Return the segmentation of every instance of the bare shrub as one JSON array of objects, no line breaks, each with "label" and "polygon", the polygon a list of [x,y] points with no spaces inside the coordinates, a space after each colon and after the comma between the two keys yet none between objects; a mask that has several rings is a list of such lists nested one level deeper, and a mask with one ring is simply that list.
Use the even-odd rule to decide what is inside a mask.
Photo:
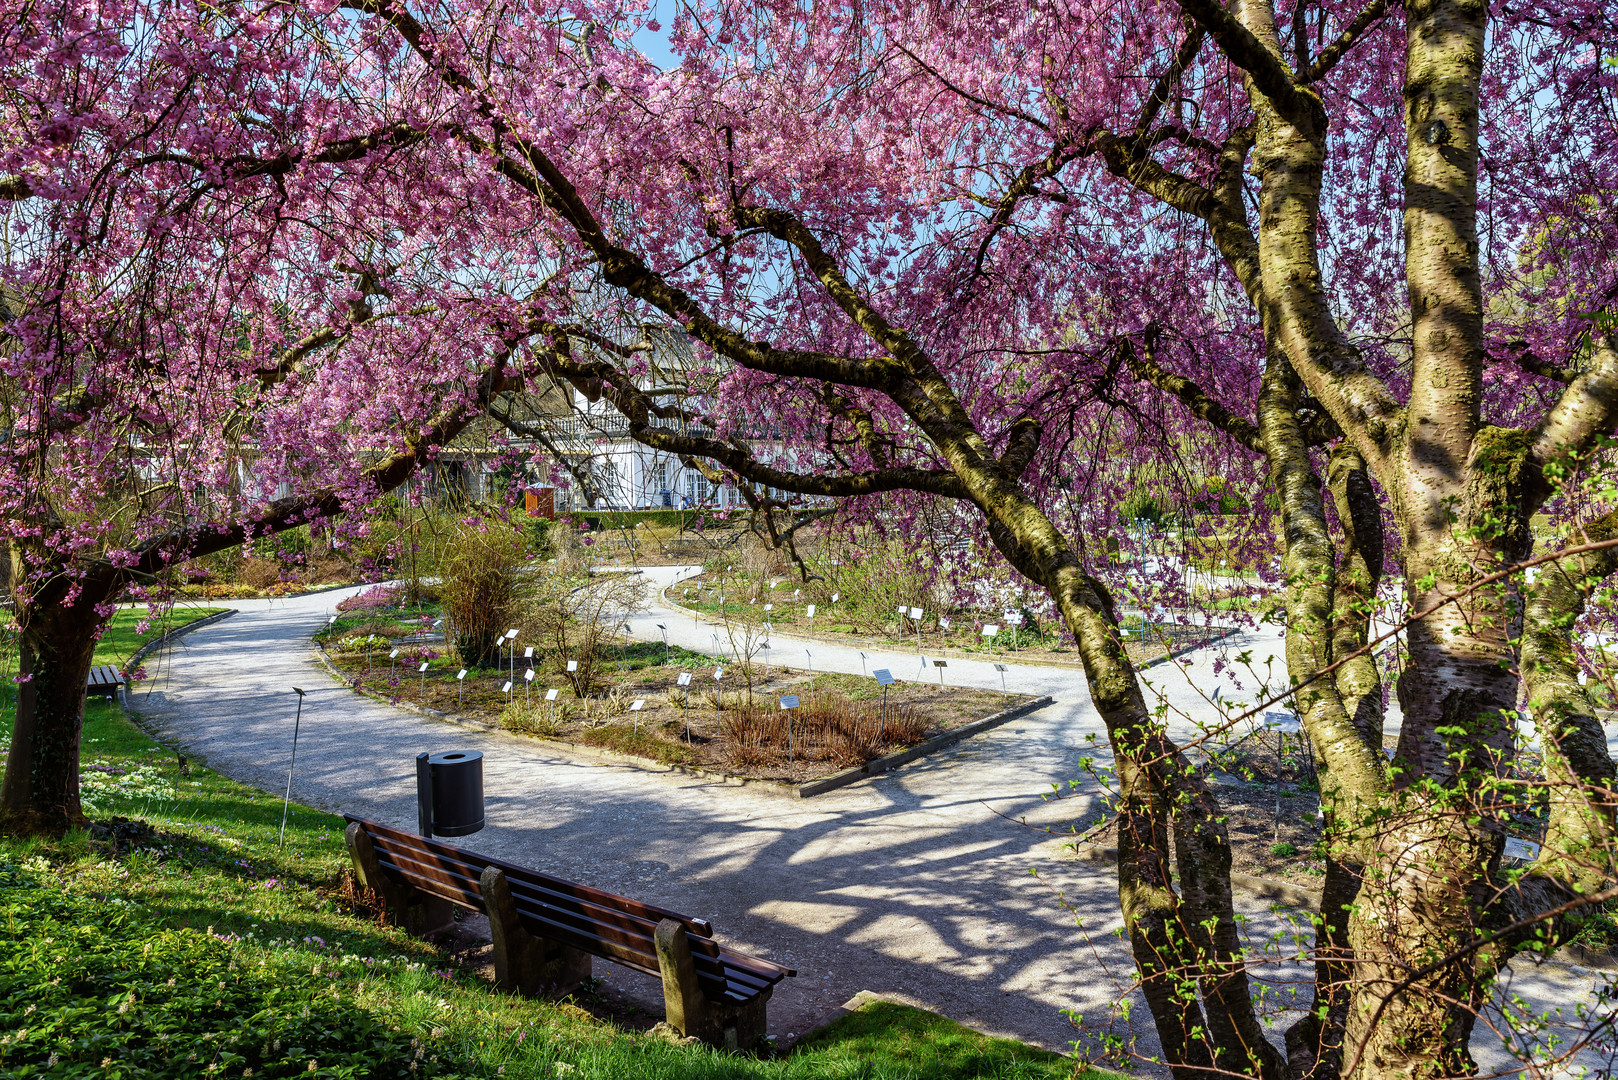
[{"label": "bare shrub", "polygon": [[250,557],[242,560],[237,578],[243,586],[257,590],[262,590],[281,582],[282,574],[279,564],[273,559]]},{"label": "bare shrub", "polygon": [[[557,572],[539,580],[539,595],[525,624],[543,644],[550,662],[573,686],[578,698],[589,698],[597,688],[599,665],[606,657],[608,645],[625,617],[644,603],[648,584],[642,576],[627,574],[576,575]],[[576,671],[566,672],[567,661],[576,661]]]},{"label": "bare shrub", "polygon": [[722,715],[720,726],[730,760],[738,767],[753,767],[785,760],[789,754],[801,760],[826,760],[843,767],[861,765],[881,755],[921,741],[929,725],[924,714],[912,706],[890,705],[885,720],[878,704],[855,702],[841,695],[815,695],[793,712],[790,721],[791,747],[789,751],[789,723],[787,711],[761,706],[740,706]]}]

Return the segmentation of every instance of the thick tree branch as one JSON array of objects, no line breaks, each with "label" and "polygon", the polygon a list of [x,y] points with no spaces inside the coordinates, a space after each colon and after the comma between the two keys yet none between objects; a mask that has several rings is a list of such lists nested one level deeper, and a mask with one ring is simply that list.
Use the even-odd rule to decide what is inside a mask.
[{"label": "thick tree branch", "polygon": [[[1567,463],[1589,449],[1600,437],[1611,434],[1618,423],[1618,345],[1612,331],[1600,330],[1592,335],[1590,363],[1571,379],[1557,401],[1531,432],[1530,462],[1541,474],[1553,463]],[[1546,488],[1540,494],[1541,499],[1550,492]]]},{"label": "thick tree branch", "polygon": [[1327,128],[1327,119],[1322,102],[1316,94],[1298,84],[1284,62],[1217,0],[1177,0],[1179,6],[1203,28],[1232,63],[1246,71],[1259,91],[1271,102],[1282,116],[1307,136],[1323,137]]},{"label": "thick tree branch", "polygon": [[1127,339],[1119,343],[1118,350],[1131,374],[1137,379],[1147,382],[1177,399],[1196,416],[1249,450],[1259,453],[1264,452],[1256,425],[1232,412],[1204,391],[1190,379],[1163,369],[1155,360],[1155,334],[1148,337],[1145,355],[1141,355]]}]

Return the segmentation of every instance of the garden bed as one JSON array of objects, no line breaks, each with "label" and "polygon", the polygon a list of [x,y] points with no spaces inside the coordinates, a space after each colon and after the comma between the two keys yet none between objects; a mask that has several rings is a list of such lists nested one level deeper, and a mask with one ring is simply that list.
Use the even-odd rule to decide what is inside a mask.
[{"label": "garden bed", "polygon": [[[870,678],[751,665],[751,690],[744,669],[721,661],[725,678],[715,682],[715,658],[653,643],[632,643],[598,660],[585,696],[578,695],[563,662],[537,655],[532,683],[524,677],[530,661],[518,654],[515,670],[473,669],[457,680],[460,664],[432,643],[344,650],[340,623],[326,656],[353,686],[396,700],[487,723],[520,734],[617,751],[673,765],[694,766],[750,778],[797,784],[821,778],[924,742],[1031,699],[1027,696],[909,681],[889,686],[884,709],[882,689]],[[791,712],[790,746],[787,713],[779,707],[782,695],[797,695],[801,706]],[[681,672],[691,674],[689,691],[678,684]],[[401,648],[397,662],[388,658],[393,648]],[[513,683],[509,698],[502,689],[507,680]],[[556,700],[544,700],[553,688]]]},{"label": "garden bed", "polygon": [[[853,613],[847,596],[832,604],[823,582],[807,587],[788,578],[769,588],[706,572],[665,591],[664,598],[674,606],[715,619],[758,626],[768,620],[777,631],[852,645],[917,646],[916,623],[906,617],[901,635],[897,613],[887,609],[881,618]],[[924,610],[919,645],[924,652],[953,652],[1028,663],[1080,663],[1079,655],[1064,627],[1053,621],[1035,630],[1010,628],[1002,613]],[[1165,622],[1145,622],[1137,618],[1128,621],[1125,648],[1132,662],[1141,665],[1220,640],[1229,633],[1229,629]],[[990,639],[983,636],[984,625],[1000,627]],[[811,623],[806,610],[813,602],[817,613]],[[951,622],[943,627],[940,616]]]}]

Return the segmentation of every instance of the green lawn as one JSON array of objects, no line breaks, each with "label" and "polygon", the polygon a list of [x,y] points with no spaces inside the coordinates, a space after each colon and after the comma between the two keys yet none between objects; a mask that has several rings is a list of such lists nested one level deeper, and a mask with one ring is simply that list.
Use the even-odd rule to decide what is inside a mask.
[{"label": "green lawn", "polygon": [[525,1077],[786,1080],[947,1080],[982,1077],[1048,1080],[1076,1075],[1072,1060],[1009,1041],[993,1039],[923,1011],[881,1003],[864,1008],[781,1059],[764,1060],[674,1044],[605,1024],[574,1004],[533,1001],[502,995],[425,944],[363,916],[346,899],[341,819],[295,804],[280,847],[281,800],[179,759],[174,752],[149,740],[111,705],[93,702],[85,710],[83,787],[89,814],[98,822],[124,818],[122,851],[80,833],[57,843],[0,840],[0,1032],[0,1073],[8,1077]]},{"label": "green lawn", "polygon": [[[165,615],[153,618],[144,605],[119,609],[113,616],[97,645],[93,662],[97,665],[106,664],[121,668],[141,646],[164,633],[199,619],[227,610],[223,608],[184,606],[178,604]],[[136,633],[142,621],[149,623],[145,633]]]}]

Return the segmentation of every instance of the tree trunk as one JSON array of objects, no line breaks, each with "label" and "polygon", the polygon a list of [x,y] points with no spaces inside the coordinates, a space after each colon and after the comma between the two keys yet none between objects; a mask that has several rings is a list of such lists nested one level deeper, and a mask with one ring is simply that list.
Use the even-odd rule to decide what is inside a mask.
[{"label": "tree trunk", "polygon": [[81,808],[79,788],[79,750],[88,672],[103,620],[96,614],[95,605],[81,594],[72,607],[56,603],[21,608],[19,682],[15,719],[3,785],[0,789],[0,831],[10,835],[59,835],[88,823]]}]

